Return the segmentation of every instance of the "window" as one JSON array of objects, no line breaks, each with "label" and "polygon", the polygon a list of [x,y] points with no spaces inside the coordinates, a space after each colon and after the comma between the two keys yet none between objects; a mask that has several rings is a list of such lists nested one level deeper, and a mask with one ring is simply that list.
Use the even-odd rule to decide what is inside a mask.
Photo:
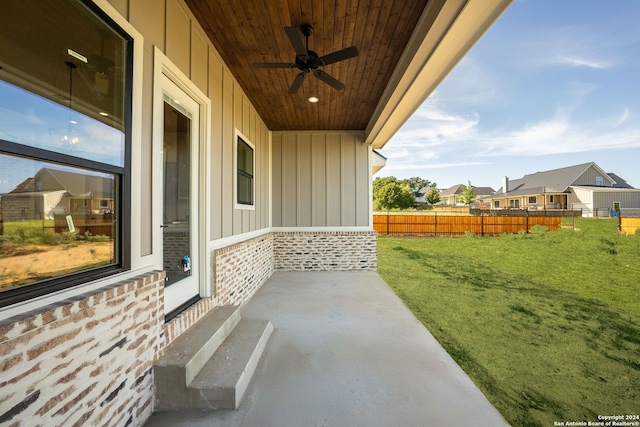
[{"label": "window", "polygon": [[596,186],[603,186],[603,177],[601,176],[597,176],[596,179]]},{"label": "window", "polygon": [[520,200],[518,199],[512,199],[510,200],[509,201],[509,206],[510,208],[514,208],[518,209],[520,206]]},{"label": "window", "polygon": [[[0,306],[5,306],[66,288],[121,271],[130,265],[127,252],[130,166],[129,158],[131,103],[132,39],[100,11],[79,0],[63,0],[56,2],[25,2],[18,0],[5,0],[0,18],[0,108],[0,170],[3,176],[0,182],[0,218],[3,222],[3,234],[0,239]],[[43,263],[43,259],[55,261]]]},{"label": "window", "polygon": [[554,197],[555,196],[551,195],[549,197],[549,203],[554,203]]},{"label": "window", "polygon": [[535,196],[529,196],[528,199],[528,203],[531,204],[536,204],[537,202],[537,197]]},{"label": "window", "polygon": [[249,143],[240,135],[237,136],[236,157],[236,165],[237,169],[236,182],[236,205],[240,208],[249,208],[254,206],[254,171],[255,167],[254,154],[254,147]]},{"label": "window", "polygon": [[500,201],[496,200],[495,202],[494,200],[494,208],[500,208]]}]

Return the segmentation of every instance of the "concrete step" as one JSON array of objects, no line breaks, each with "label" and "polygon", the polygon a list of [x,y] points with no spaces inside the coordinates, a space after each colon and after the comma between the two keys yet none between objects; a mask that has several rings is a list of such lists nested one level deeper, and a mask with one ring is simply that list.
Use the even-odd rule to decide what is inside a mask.
[{"label": "concrete step", "polygon": [[200,409],[222,408],[237,409],[246,390],[273,329],[271,322],[263,320],[249,320],[243,319],[225,341],[202,370],[188,386],[198,398]]},{"label": "concrete step", "polygon": [[165,349],[164,354],[154,365],[154,380],[156,392],[156,409],[164,410],[188,408],[185,404],[191,400],[185,394],[188,386],[240,321],[240,311],[238,306],[222,306],[214,309],[176,339]]}]

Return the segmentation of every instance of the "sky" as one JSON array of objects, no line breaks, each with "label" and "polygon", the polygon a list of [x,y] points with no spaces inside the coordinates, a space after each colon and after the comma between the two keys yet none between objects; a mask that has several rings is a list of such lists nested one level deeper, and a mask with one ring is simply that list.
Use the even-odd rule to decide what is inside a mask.
[{"label": "sky", "polygon": [[439,189],[469,182],[474,186],[500,188],[504,175],[516,180],[527,174],[595,161],[606,172],[615,173],[636,188],[640,188],[640,29],[640,0],[515,0],[504,13],[380,152],[387,158],[386,166],[373,177],[394,176],[401,179],[417,176],[436,183]]}]

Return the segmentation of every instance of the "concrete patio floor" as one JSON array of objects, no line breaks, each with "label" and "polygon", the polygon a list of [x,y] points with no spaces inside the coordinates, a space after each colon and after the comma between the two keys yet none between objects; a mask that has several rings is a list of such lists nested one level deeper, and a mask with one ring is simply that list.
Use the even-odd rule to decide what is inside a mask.
[{"label": "concrete patio floor", "polygon": [[326,426],[481,426],[494,427],[508,425],[496,410],[462,370],[375,272],[276,272],[242,310],[242,318],[270,319],[275,329],[238,410],[228,410],[155,413],[147,423],[146,427],[213,426]]}]

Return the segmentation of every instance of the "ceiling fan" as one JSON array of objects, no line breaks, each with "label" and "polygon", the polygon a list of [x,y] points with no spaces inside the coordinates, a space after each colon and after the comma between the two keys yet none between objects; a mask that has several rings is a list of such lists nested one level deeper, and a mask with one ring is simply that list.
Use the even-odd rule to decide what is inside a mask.
[{"label": "ceiling fan", "polygon": [[[313,33],[313,27],[308,24],[303,24],[299,31],[296,27],[285,27],[284,29],[294,49],[296,56],[294,63],[252,63],[253,67],[258,68],[297,68],[300,72],[295,78],[289,89],[289,94],[295,94],[301,86],[307,74],[311,73],[319,79],[337,90],[342,90],[345,86],[344,84],[319,68],[320,67],[355,57],[359,54],[358,48],[353,46],[319,57],[317,53],[308,49],[308,39]],[[306,37],[306,44],[301,38],[300,33]]]}]

